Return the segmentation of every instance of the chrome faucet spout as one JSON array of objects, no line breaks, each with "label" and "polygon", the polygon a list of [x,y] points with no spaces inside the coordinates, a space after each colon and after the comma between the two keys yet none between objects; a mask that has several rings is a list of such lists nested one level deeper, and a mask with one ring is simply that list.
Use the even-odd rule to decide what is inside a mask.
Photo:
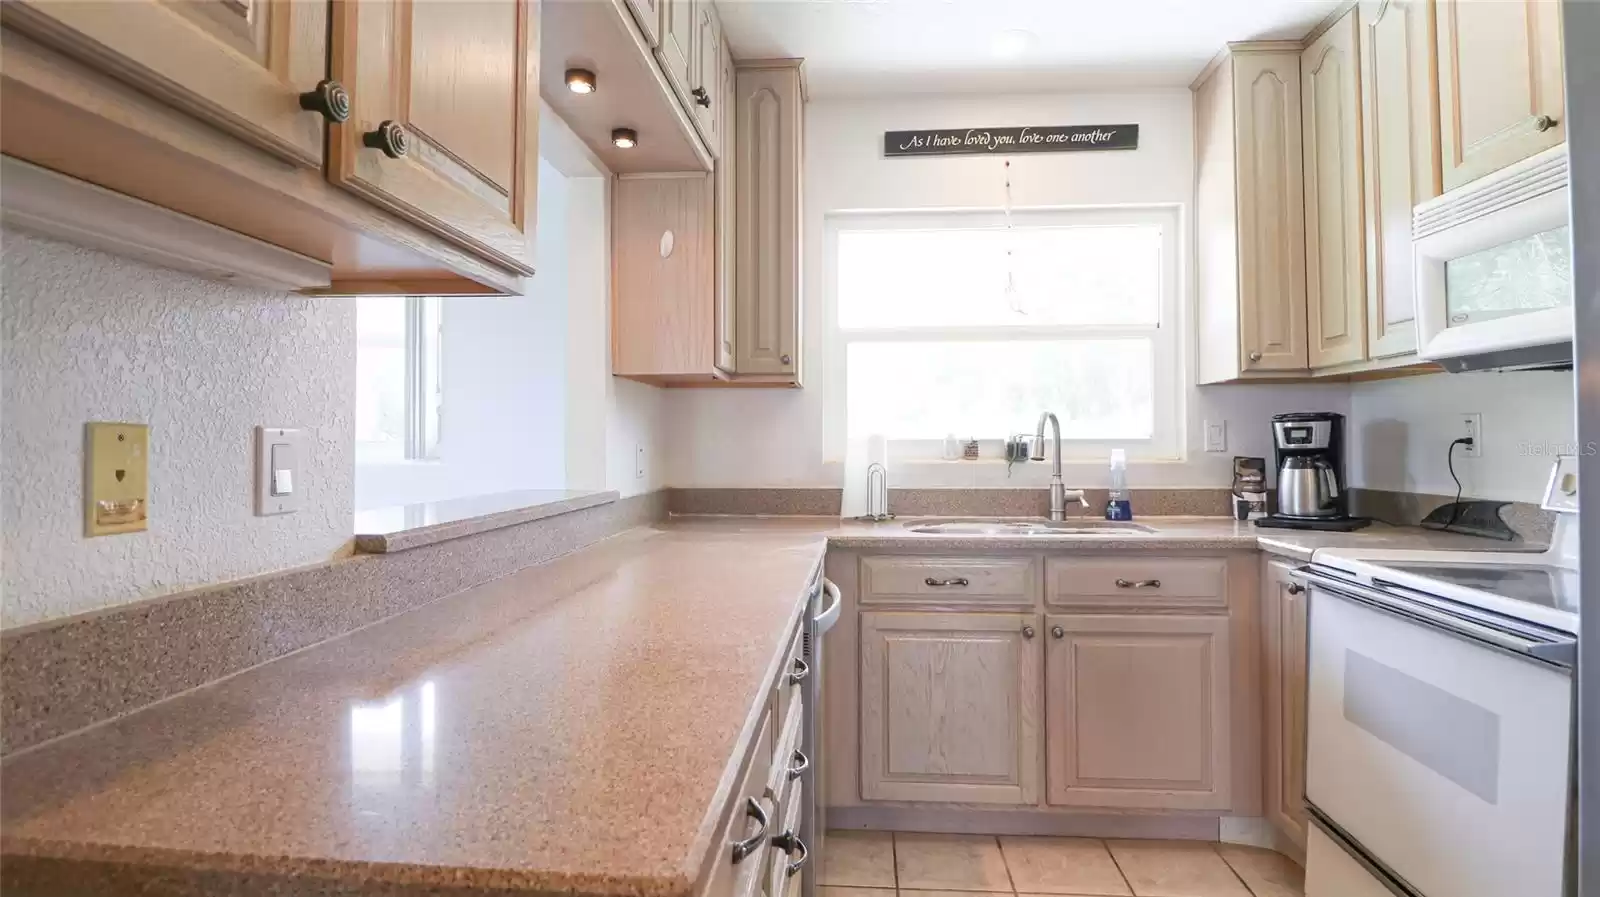
[{"label": "chrome faucet spout", "polygon": [[[1044,460],[1044,444],[1046,425],[1051,426],[1053,445],[1052,472],[1049,488],[1050,504],[1049,519],[1053,521],[1065,520],[1066,492],[1062,475],[1062,455],[1060,426],[1057,418],[1051,411],[1044,411],[1039,418],[1031,459],[1037,461]],[[1086,507],[1086,503],[1079,492],[1078,500]]]}]

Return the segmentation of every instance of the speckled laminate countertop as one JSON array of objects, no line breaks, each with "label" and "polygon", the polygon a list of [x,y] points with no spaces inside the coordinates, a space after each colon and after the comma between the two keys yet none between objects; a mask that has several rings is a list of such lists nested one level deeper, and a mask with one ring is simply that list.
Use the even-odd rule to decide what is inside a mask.
[{"label": "speckled laminate countertop", "polygon": [[639,529],[13,757],[0,764],[0,847],[7,892],[71,885],[80,891],[228,894],[576,893],[614,897],[684,897],[693,887],[765,687],[781,659],[784,635],[804,601],[805,586],[826,545],[843,549],[927,551],[1031,550],[1053,552],[1263,550],[1303,560],[1316,548],[1333,545],[1505,550],[1506,543],[1382,526],[1351,534],[1274,532],[1215,518],[1146,518],[1155,533],[1073,537],[952,537],[910,533],[901,521],[870,525],[822,518],[699,517]]}]

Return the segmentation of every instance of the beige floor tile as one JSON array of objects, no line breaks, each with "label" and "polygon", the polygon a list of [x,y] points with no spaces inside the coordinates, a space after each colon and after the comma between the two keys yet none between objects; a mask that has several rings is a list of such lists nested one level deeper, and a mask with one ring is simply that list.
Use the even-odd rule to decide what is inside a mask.
[{"label": "beige floor tile", "polygon": [[1300,866],[1287,857],[1274,851],[1241,845],[1219,844],[1217,850],[1223,858],[1245,882],[1254,897],[1304,897],[1304,873]]},{"label": "beige floor tile", "polygon": [[894,837],[898,879],[901,888],[915,890],[941,890],[1009,892],[1013,890],[998,843],[993,836],[910,834],[897,833]]},{"label": "beige floor tile", "polygon": [[896,885],[892,832],[830,831],[826,835],[818,882],[822,886],[834,886],[893,889]]},{"label": "beige floor tile", "polygon": [[1097,839],[1077,838],[1003,837],[999,839],[1005,862],[1016,890],[1028,894],[1107,895],[1128,895],[1132,893],[1103,842]]},{"label": "beige floor tile", "polygon": [[1249,892],[1209,842],[1159,841],[1109,841],[1107,846],[1137,897],[1250,897]]},{"label": "beige floor tile", "polygon": [[896,897],[895,890],[888,888],[872,888],[848,886],[828,886],[824,885],[819,887],[819,897]]}]

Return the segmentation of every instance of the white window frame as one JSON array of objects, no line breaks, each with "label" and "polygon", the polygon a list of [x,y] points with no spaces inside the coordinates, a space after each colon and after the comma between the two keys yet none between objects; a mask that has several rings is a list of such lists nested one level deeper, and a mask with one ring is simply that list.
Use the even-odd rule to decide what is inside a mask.
[{"label": "white window frame", "polygon": [[438,460],[442,417],[442,346],[443,338],[442,303],[439,297],[406,296],[390,297],[384,301],[404,302],[403,368],[404,432],[400,454],[363,455],[360,446],[371,443],[357,443],[357,464],[365,466],[391,464],[434,462]]},{"label": "white window frame", "polygon": [[[856,230],[908,230],[1006,227],[1007,214],[999,209],[961,209],[896,212],[836,212],[824,216],[824,314],[827,333],[827,437],[830,458],[843,460],[848,416],[847,354],[854,342],[924,342],[1144,338],[1152,339],[1154,362],[1153,431],[1150,439],[1124,440],[1062,439],[1063,461],[1104,461],[1112,448],[1122,448],[1131,461],[1184,461],[1186,444],[1183,422],[1186,365],[1181,337],[1183,326],[1181,207],[1173,205],[1119,207],[1034,208],[1010,211],[1010,222],[1015,227],[1121,225],[1155,225],[1161,229],[1162,274],[1157,326],[927,327],[844,329],[840,325],[838,248],[840,233]],[[932,462],[943,458],[943,439],[897,439],[891,436],[892,454],[901,461]],[[1036,417],[1016,423],[1016,433],[1034,431]],[[999,439],[1007,434],[983,433],[979,439]]]}]

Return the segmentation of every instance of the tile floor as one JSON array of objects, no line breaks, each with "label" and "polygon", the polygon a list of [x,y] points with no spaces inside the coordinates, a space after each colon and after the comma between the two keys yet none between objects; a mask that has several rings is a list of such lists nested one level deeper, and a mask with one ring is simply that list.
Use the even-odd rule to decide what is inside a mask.
[{"label": "tile floor", "polygon": [[836,831],[829,832],[820,872],[821,897],[963,897],[949,892],[984,892],[1034,897],[1303,897],[1303,873],[1293,861],[1271,851],[1237,845],[1182,841],[1151,841]]}]

